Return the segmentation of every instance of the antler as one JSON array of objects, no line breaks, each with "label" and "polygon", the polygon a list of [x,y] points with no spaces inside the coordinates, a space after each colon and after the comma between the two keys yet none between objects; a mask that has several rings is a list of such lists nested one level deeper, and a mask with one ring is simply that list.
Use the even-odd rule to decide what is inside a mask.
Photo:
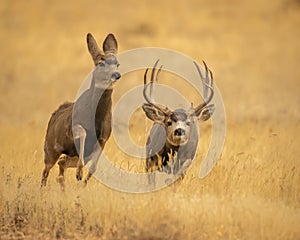
[{"label": "antler", "polygon": [[[157,74],[156,72],[156,67],[159,61],[159,58],[155,63],[152,69],[151,74],[150,82],[148,84],[147,81],[147,75],[149,68],[147,68],[144,74],[144,84],[143,95],[146,102],[154,107],[165,114],[166,115],[167,115],[171,112],[170,111],[166,106],[164,109],[159,106],[155,103],[155,101],[152,96],[152,94],[155,80],[157,82],[158,82],[158,78],[160,71],[161,73],[162,65],[160,67],[157,72]],[[150,94],[148,97],[147,93],[147,90],[150,86]]]},{"label": "antler", "polygon": [[205,76],[203,76],[203,75],[198,64],[194,61],[194,65],[195,65],[200,76],[203,86],[203,92],[204,102],[200,104],[194,108],[193,109],[197,116],[199,112],[200,113],[202,109],[206,107],[211,101],[214,95],[213,84],[213,75],[211,70],[209,69],[204,61],[203,62],[205,69]]}]

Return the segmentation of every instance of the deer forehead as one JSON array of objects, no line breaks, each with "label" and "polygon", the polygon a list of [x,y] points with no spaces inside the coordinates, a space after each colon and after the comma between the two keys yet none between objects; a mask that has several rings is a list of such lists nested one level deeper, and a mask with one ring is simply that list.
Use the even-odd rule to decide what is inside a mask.
[{"label": "deer forehead", "polygon": [[117,58],[114,54],[108,54],[110,55],[106,55],[101,59],[102,61],[100,62],[104,62],[109,65],[117,65],[119,64]]},{"label": "deer forehead", "polygon": [[171,121],[176,122],[180,122],[178,121],[184,122],[189,120],[190,119],[190,115],[188,114],[186,110],[182,109],[177,109],[171,113],[170,117]]}]

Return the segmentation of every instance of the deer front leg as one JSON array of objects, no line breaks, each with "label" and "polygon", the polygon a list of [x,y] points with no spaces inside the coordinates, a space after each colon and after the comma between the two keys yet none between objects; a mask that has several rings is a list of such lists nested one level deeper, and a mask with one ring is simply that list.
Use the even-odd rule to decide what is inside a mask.
[{"label": "deer front leg", "polygon": [[[166,179],[165,183],[168,185],[169,185],[174,182],[181,180],[183,180],[184,176],[184,175],[191,164],[192,160],[191,159],[187,159],[182,165],[176,161],[177,165],[174,170],[175,170],[172,177],[167,179]],[[177,168],[178,166],[179,168],[179,169]],[[179,170],[176,170],[177,169]]]},{"label": "deer front leg", "polygon": [[157,154],[146,159],[146,170],[148,174],[148,184],[153,187],[155,187],[156,183],[156,172],[158,169],[158,158]]},{"label": "deer front leg", "polygon": [[79,181],[82,180],[83,170],[84,154],[85,144],[86,134],[86,130],[80,125],[75,125],[73,129],[74,136],[74,140],[79,139],[79,159],[77,163],[76,175],[76,179]]},{"label": "deer front leg", "polygon": [[184,173],[185,175],[185,173],[190,165],[191,165],[192,161],[191,159],[187,159],[178,170],[174,176],[176,177],[174,178],[178,178],[181,177]]},{"label": "deer front leg", "polygon": [[47,186],[46,185],[47,180],[49,173],[50,169],[53,167],[54,163],[45,163],[45,167],[42,174],[41,187]]},{"label": "deer front leg", "polygon": [[68,159],[68,156],[65,154],[61,154],[59,158],[58,159],[59,170],[59,174],[57,178],[57,180],[60,185],[62,190],[64,190],[65,186],[64,183],[64,172],[66,168],[66,164]]},{"label": "deer front leg", "polygon": [[148,183],[150,186],[155,187],[156,183],[156,172],[157,168],[156,170],[150,170],[148,173]]},{"label": "deer front leg", "polygon": [[88,173],[84,181],[85,185],[86,185],[88,181],[94,173],[96,170],[97,165],[103,149],[105,145],[106,141],[102,140],[98,140],[100,141],[96,143],[94,147],[93,153],[91,154],[89,158],[92,162],[90,167],[89,168]]}]

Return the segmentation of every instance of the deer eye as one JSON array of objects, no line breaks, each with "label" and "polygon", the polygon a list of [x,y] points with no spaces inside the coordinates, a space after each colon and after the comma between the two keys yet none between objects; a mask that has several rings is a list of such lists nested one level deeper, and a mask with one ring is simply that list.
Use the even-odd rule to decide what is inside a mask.
[{"label": "deer eye", "polygon": [[105,65],[105,63],[104,62],[100,62],[99,65],[100,67],[104,67]]},{"label": "deer eye", "polygon": [[191,122],[186,122],[187,127],[188,126],[191,126]]},{"label": "deer eye", "polygon": [[172,125],[172,121],[168,121],[167,124],[167,126],[171,126]]}]

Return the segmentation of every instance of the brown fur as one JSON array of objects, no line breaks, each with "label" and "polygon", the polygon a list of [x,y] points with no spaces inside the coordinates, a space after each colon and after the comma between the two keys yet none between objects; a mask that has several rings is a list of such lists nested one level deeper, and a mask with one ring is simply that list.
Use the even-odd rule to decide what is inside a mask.
[{"label": "brown fur", "polygon": [[[214,104],[207,105],[213,99],[213,76],[204,61],[205,70],[205,74],[202,73],[198,64],[194,62],[203,85],[204,93],[204,102],[193,108],[191,105],[191,108],[186,110],[182,109],[177,109],[173,111],[165,106],[155,103],[152,98],[152,93],[151,89],[155,81],[157,81],[162,65],[156,73],[156,67],[159,60],[157,60],[152,70],[150,83],[147,83],[147,78],[148,68],[145,72],[144,77],[144,89],[143,94],[147,103],[144,103],[142,107],[147,117],[154,122],[147,141],[146,152],[146,171],[149,173],[148,178],[149,184],[155,184],[155,171],[159,170],[174,175],[178,180],[178,178],[182,179],[183,174],[186,172],[192,161],[196,152],[198,143],[197,118],[200,118],[203,122],[209,119],[213,113],[214,109]],[[150,86],[150,96],[147,95],[147,90]]]},{"label": "brown fur", "polygon": [[[44,156],[45,167],[43,171],[41,185],[45,186],[50,169],[58,162],[59,168],[59,173],[58,180],[63,188],[64,186],[64,172],[67,167],[76,167],[76,179],[81,181],[83,164],[92,159],[92,163],[85,181],[85,184],[95,171],[98,159],[111,133],[111,114],[112,101],[111,99],[113,82],[120,78],[120,74],[116,71],[118,64],[115,55],[117,52],[117,43],[115,38],[111,33],[107,36],[103,44],[104,54],[100,51],[96,42],[92,35],[88,33],[87,38],[88,48],[96,66],[94,70],[91,85],[74,103],[67,102],[59,106],[57,110],[53,112],[49,121],[46,134],[44,148],[45,158]],[[105,62],[110,57],[110,64]],[[100,62],[104,66],[97,66]]]}]

